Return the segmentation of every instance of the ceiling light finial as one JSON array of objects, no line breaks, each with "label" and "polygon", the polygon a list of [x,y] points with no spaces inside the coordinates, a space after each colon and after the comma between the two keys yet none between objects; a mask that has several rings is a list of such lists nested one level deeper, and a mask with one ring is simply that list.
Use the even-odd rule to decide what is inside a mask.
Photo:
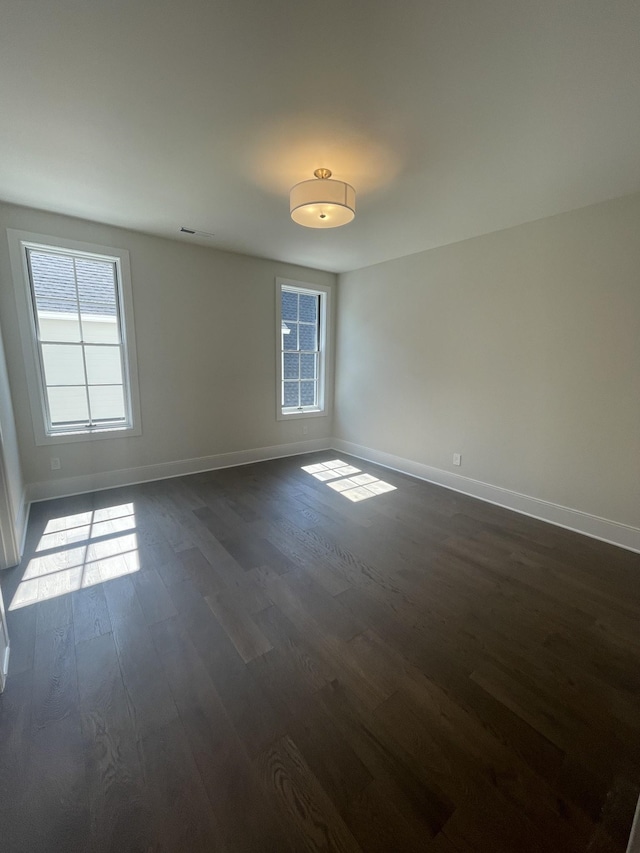
[{"label": "ceiling light finial", "polygon": [[355,189],[349,184],[331,178],[332,172],[327,168],[319,168],[314,171],[316,180],[308,180],[297,184],[290,190],[290,213],[293,221],[306,227],[317,228],[331,228],[340,226],[351,222],[355,215]]}]

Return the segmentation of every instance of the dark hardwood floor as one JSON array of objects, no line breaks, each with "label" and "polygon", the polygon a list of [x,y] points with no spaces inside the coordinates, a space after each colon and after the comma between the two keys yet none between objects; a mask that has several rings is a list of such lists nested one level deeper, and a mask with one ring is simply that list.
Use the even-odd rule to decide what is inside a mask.
[{"label": "dark hardwood floor", "polygon": [[612,853],[624,851],[640,786],[640,556],[344,456],[338,458],[366,475],[345,492],[341,467],[302,470],[338,457],[331,451],[42,503],[32,506],[24,563],[1,577],[12,645],[8,687],[0,699],[0,847],[4,853],[128,851],[298,853],[305,851],[540,853]]}]

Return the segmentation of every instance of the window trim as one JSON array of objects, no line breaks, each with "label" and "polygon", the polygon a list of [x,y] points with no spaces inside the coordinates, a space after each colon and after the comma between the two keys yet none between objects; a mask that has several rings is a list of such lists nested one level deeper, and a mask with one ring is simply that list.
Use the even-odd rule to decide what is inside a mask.
[{"label": "window trim", "polygon": [[[328,381],[331,365],[331,288],[327,286],[277,277],[275,291],[276,315],[276,420],[280,421],[328,416],[330,407]],[[320,317],[318,367],[318,389],[319,407],[296,411],[284,412],[282,405],[282,354],[281,333],[282,321],[281,296],[283,288],[320,296]]]},{"label": "window trim", "polygon": [[[20,334],[24,360],[35,444],[39,446],[142,435],[136,346],[129,255],[126,250],[11,229],[7,230]],[[122,325],[122,355],[126,374],[123,378],[131,416],[130,425],[50,432],[47,428],[47,401],[38,346],[37,327],[27,255],[27,249],[69,252],[110,261],[116,264]]]}]

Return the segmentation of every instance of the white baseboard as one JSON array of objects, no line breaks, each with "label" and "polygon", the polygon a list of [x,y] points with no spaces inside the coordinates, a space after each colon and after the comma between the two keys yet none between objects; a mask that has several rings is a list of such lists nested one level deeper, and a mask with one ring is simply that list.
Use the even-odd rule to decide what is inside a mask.
[{"label": "white baseboard", "polygon": [[618,546],[636,552],[640,553],[640,528],[623,524],[523,494],[387,453],[339,439],[334,439],[332,443],[333,449],[347,453],[360,459],[380,465],[482,500]]},{"label": "white baseboard", "polygon": [[140,483],[237,466],[278,458],[330,449],[331,439],[316,439],[209,456],[104,472],[48,481],[32,483],[27,488],[29,501],[33,502]]}]

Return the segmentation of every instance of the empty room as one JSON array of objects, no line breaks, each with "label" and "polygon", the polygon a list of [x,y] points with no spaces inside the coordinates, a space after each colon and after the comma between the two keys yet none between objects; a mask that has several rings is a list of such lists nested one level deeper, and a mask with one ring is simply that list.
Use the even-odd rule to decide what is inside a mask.
[{"label": "empty room", "polygon": [[0,0],[0,850],[9,853],[636,853],[640,846],[640,8],[636,0],[324,0],[154,0]]}]

